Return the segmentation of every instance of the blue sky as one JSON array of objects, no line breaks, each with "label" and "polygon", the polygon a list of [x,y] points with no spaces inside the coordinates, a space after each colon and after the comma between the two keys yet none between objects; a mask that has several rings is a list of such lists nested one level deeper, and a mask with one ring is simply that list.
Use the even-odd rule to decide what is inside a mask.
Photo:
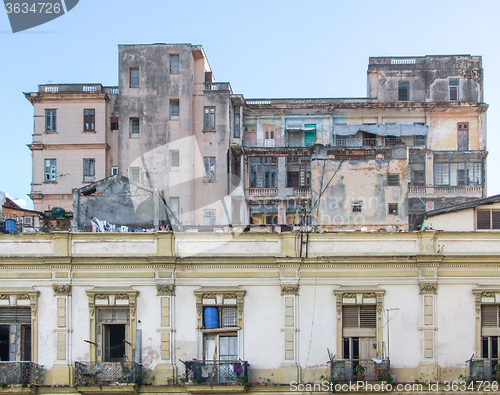
[{"label": "blue sky", "polygon": [[118,85],[118,44],[161,43],[190,43],[203,45],[217,81],[229,81],[235,93],[243,94],[246,98],[277,97],[365,97],[368,60],[369,56],[414,56],[448,54],[469,54],[483,56],[485,100],[490,106],[488,112],[488,195],[500,194],[500,179],[495,176],[500,166],[500,136],[497,130],[500,125],[500,100],[494,92],[500,92],[500,53],[496,40],[500,38],[500,0],[486,0],[475,3],[463,0],[445,1],[355,1],[311,0],[307,1],[255,0],[244,2],[227,1],[113,0],[80,0],[77,6],[67,14],[39,27],[13,34],[5,11],[0,10],[0,129],[3,148],[0,152],[0,189],[14,198],[24,199],[29,207],[33,207],[29,197],[32,168],[30,151],[25,145],[30,143],[33,130],[33,107],[24,97],[23,92],[36,91],[39,83],[101,83],[105,85]]}]

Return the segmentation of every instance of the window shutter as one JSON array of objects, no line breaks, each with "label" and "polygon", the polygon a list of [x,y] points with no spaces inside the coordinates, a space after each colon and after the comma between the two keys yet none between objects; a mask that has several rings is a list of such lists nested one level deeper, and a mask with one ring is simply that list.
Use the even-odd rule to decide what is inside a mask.
[{"label": "window shutter", "polygon": [[490,229],[490,210],[477,210],[476,214],[477,216],[477,229]]},{"label": "window shutter", "polygon": [[358,328],[359,326],[358,315],[358,306],[344,306],[343,309],[342,313],[342,317],[343,327],[346,328]]},{"label": "window shutter", "polygon": [[492,229],[500,229],[500,210],[492,210]]},{"label": "window shutter", "polygon": [[494,327],[498,327],[498,306],[494,305],[483,305],[481,309],[481,318],[482,326]]},{"label": "window shutter", "polygon": [[4,325],[9,324],[31,324],[31,308],[0,308],[0,324]]},{"label": "window shutter", "polygon": [[375,306],[360,306],[360,328],[376,328],[376,311]]}]

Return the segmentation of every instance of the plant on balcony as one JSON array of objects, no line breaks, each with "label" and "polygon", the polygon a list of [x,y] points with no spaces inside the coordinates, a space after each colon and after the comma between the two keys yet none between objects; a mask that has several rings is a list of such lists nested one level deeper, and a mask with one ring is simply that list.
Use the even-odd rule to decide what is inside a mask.
[{"label": "plant on balcony", "polygon": [[357,365],[355,369],[357,374],[357,379],[362,381],[363,380],[365,379],[365,375],[366,367],[360,364],[358,365]]},{"label": "plant on balcony", "polygon": [[496,380],[500,380],[500,364],[496,364],[494,367],[495,374],[496,378]]}]

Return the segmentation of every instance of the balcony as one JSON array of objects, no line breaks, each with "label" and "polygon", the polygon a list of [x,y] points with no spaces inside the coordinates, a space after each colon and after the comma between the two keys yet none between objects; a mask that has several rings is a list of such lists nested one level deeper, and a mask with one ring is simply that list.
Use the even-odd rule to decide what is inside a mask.
[{"label": "balcony", "polygon": [[263,198],[276,197],[277,195],[277,188],[248,188],[247,191],[247,196],[250,198]]},{"label": "balcony", "polygon": [[479,198],[483,197],[483,187],[480,185],[464,185],[462,186],[409,186],[409,193],[408,195],[410,198],[415,197],[438,197],[442,196],[442,197],[465,196],[470,197]]},{"label": "balcony", "polygon": [[43,379],[44,373],[43,366],[32,362],[0,362],[0,385],[9,385],[14,384],[38,386],[43,385]]},{"label": "balcony", "polygon": [[469,366],[470,381],[492,381],[498,379],[497,372],[495,368],[500,361],[498,359],[494,359],[476,358],[472,357],[468,362]]},{"label": "balcony", "polygon": [[311,199],[311,188],[309,187],[295,187],[297,188],[293,188],[293,194],[295,198],[307,199]]},{"label": "balcony", "polygon": [[90,362],[75,362],[75,386],[83,386],[119,384],[121,383],[130,384],[140,384],[142,373],[142,367],[140,364],[127,362],[102,362],[98,363]]},{"label": "balcony", "polygon": [[233,385],[240,385],[245,386],[248,382],[248,362],[239,360],[225,361],[195,361],[184,361],[186,382],[188,384],[203,384],[212,385],[216,384]]},{"label": "balcony", "polygon": [[231,86],[229,82],[205,82],[205,85],[204,89],[205,91],[214,92],[227,92],[232,93]]},{"label": "balcony", "polygon": [[[377,381],[386,380],[387,376],[389,373],[390,363],[389,359],[380,360],[366,359],[367,360],[359,359],[334,359],[330,361],[331,376],[331,380],[335,382],[364,381]],[[363,369],[357,367],[359,366],[364,367],[364,373],[362,373]]]}]

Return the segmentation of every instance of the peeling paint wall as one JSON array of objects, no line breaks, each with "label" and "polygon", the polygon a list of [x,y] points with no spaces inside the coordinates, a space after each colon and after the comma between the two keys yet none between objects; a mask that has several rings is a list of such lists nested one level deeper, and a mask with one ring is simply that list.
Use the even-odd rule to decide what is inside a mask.
[{"label": "peeling paint wall", "polygon": [[[407,195],[408,159],[407,148],[403,146],[395,146],[390,150],[372,157],[363,150],[353,150],[344,157],[340,153],[321,146],[315,145],[311,157],[312,199],[312,215],[314,224],[344,228],[359,228],[363,226],[386,226],[393,225],[403,229],[407,229],[408,201]],[[388,174],[397,175],[398,181],[396,186],[389,186]],[[397,214],[389,213],[389,204],[397,204]]]}]

